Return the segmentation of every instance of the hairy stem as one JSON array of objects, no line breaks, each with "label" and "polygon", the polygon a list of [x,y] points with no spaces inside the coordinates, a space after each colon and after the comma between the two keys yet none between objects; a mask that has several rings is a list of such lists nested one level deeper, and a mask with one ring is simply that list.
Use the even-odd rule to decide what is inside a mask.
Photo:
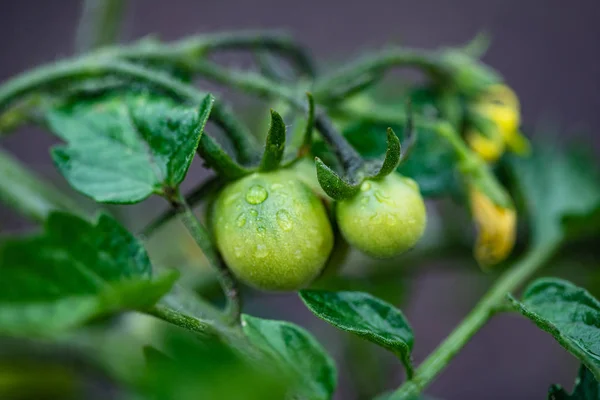
[{"label": "hairy stem", "polygon": [[388,400],[406,400],[414,398],[428,386],[472,337],[497,311],[499,306],[503,304],[507,294],[519,288],[554,254],[558,246],[554,243],[536,246],[500,277],[474,308],[445,340],[429,355],[415,371],[413,379],[405,383],[390,396]]},{"label": "hairy stem", "polygon": [[[306,111],[307,105],[301,100],[299,94],[293,89],[260,75],[232,70],[223,68],[210,62],[199,62],[194,65],[194,70],[203,76],[222,84],[227,85],[265,97],[276,96],[286,101],[291,105],[299,110]],[[335,128],[331,122],[323,112],[317,110],[315,114],[315,126],[332,148],[347,173],[351,174],[362,165],[363,161],[358,153]]]},{"label": "hairy stem", "polygon": [[343,98],[345,94],[338,88],[347,88],[351,90],[352,86],[348,87],[348,83],[360,81],[365,77],[368,79],[377,79],[383,76],[383,72],[387,69],[396,66],[410,66],[419,67],[426,71],[434,71],[437,66],[434,57],[421,51],[395,48],[380,52],[363,58],[351,63],[318,81],[314,90],[315,98],[330,99],[330,93],[334,93],[336,98]]},{"label": "hairy stem", "polygon": [[[4,111],[16,100],[30,94],[100,77],[113,76],[133,80],[138,80],[156,87],[172,96],[185,100],[196,102],[201,101],[206,94],[164,73],[155,71],[132,63],[108,58],[85,57],[73,60],[65,60],[29,71],[9,81],[0,87],[0,114]],[[246,152],[254,148],[251,135],[243,123],[238,120],[230,109],[223,102],[215,101],[211,115],[212,120],[227,132],[229,136],[240,150]]]},{"label": "hairy stem", "polygon": [[201,335],[213,335],[218,331],[211,323],[203,321],[200,319],[184,314],[165,306],[157,305],[147,311],[147,313],[170,323]]},{"label": "hairy stem", "polygon": [[217,274],[217,279],[223,291],[227,301],[225,313],[228,318],[228,322],[232,324],[240,324],[241,302],[236,282],[228,268],[224,264],[220,258],[212,242],[208,231],[200,222],[195,215],[183,196],[178,193],[169,199],[173,208],[186,228],[200,248]]},{"label": "hairy stem", "polygon": [[[192,207],[203,200],[204,200],[222,186],[222,184],[218,178],[212,178],[199,185],[188,194],[185,197],[187,203]],[[170,208],[164,212],[146,226],[141,233],[143,236],[148,237],[161,227],[176,214],[176,210]]]},{"label": "hairy stem", "polygon": [[84,0],[81,14],[77,29],[75,44],[77,53],[81,53],[114,43],[117,39],[119,34],[124,9],[126,4],[126,0]]}]

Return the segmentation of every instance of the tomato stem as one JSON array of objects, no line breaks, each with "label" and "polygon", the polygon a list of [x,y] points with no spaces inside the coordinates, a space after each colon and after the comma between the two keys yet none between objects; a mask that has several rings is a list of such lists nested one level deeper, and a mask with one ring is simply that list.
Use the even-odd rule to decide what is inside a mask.
[{"label": "tomato stem", "polygon": [[556,251],[558,247],[558,243],[551,243],[534,246],[520,261],[516,263],[499,278],[473,309],[454,330],[418,367],[412,380],[406,382],[390,396],[388,400],[403,400],[412,399],[424,390],[437,376],[480,328],[484,326],[490,318],[501,310],[507,294],[512,292],[521,286],[542,266],[547,262]]},{"label": "tomato stem", "polygon": [[227,321],[232,324],[240,324],[241,302],[239,291],[236,283],[231,272],[222,261],[216,249],[213,244],[208,231],[200,222],[195,215],[183,196],[177,191],[168,199],[182,222],[188,231],[202,251],[217,274],[217,279],[224,293],[227,302],[225,310]]}]

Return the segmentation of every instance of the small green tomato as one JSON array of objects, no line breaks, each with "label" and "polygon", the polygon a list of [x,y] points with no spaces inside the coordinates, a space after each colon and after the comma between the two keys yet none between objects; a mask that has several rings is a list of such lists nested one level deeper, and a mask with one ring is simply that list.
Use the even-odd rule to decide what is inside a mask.
[{"label": "small green tomato", "polygon": [[426,210],[417,183],[410,179],[394,173],[379,181],[366,181],[361,185],[360,192],[350,199],[339,201],[336,207],[336,218],[340,229],[344,237],[350,244],[366,254],[378,258],[388,258],[402,253],[412,248],[423,235],[426,224]]},{"label": "small green tomato", "polygon": [[212,225],[217,245],[225,261],[234,274],[241,280],[250,285],[263,290],[297,290],[310,284],[321,272],[331,252],[334,240],[331,226],[324,207],[315,194],[289,170],[278,170],[273,172],[259,172],[245,177],[227,186],[216,198],[212,215]]}]

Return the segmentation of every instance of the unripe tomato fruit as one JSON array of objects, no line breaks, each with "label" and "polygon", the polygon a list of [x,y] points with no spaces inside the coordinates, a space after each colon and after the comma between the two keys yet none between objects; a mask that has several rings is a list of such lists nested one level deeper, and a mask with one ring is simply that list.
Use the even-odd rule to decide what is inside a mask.
[{"label": "unripe tomato fruit", "polygon": [[388,258],[402,253],[412,248],[423,235],[426,224],[426,211],[423,199],[419,191],[417,183],[411,179],[393,173],[378,181],[365,181],[361,186],[359,193],[350,199],[339,201],[336,206],[336,220],[343,235],[350,244],[359,250],[371,256],[378,258]]},{"label": "unripe tomato fruit", "polygon": [[212,226],[217,245],[225,261],[234,274],[241,280],[250,285],[263,290],[296,290],[306,286],[320,274],[331,252],[334,240],[331,226],[324,207],[318,197],[289,170],[278,170],[273,172],[260,172],[249,175],[227,186],[216,198],[212,215]]}]

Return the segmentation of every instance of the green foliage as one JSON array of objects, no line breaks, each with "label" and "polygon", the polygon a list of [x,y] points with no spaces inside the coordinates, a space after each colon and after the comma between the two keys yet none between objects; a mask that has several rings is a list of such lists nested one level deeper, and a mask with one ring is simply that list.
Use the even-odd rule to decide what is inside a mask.
[{"label": "green foliage", "polygon": [[288,383],[286,379],[268,368],[256,368],[255,364],[224,343],[214,338],[205,338],[201,341],[182,332],[168,331],[161,343],[161,350],[145,347],[146,366],[141,372],[138,387],[150,398],[159,400],[233,399],[262,400],[267,398],[280,399],[284,398]]},{"label": "green foliage", "polygon": [[301,398],[305,398],[317,400],[321,399],[325,400],[331,398],[335,389],[337,380],[337,374],[334,362],[322,347],[309,332],[297,326],[287,322],[266,320],[249,316],[242,315],[242,326],[245,333],[252,343],[265,352],[279,366],[284,375],[288,375],[294,382],[294,392]]},{"label": "green foliage", "polygon": [[568,394],[560,385],[552,385],[549,390],[548,396],[548,400],[596,400],[600,399],[600,385],[596,378],[583,364],[580,368],[578,376],[572,394]]},{"label": "green foliage", "polygon": [[47,117],[48,123],[53,132],[66,141],[67,145],[54,148],[52,154],[57,167],[73,187],[97,201],[115,203],[134,203],[143,200],[152,194],[164,195],[172,191],[182,182],[194,156],[199,141],[211,110],[214,99],[209,95],[204,99],[198,110],[178,105],[170,100],[142,95],[122,95],[74,103],[51,111]]},{"label": "green foliage", "polygon": [[405,366],[409,379],[413,374],[413,368],[410,354],[413,346],[414,339],[412,329],[402,313],[392,305],[372,296],[368,293],[356,292],[336,292],[305,290],[300,292],[300,296],[309,309],[317,316],[340,329],[353,333],[385,348],[396,354]]},{"label": "green foliage", "polygon": [[600,361],[597,356],[600,352],[600,302],[583,289],[563,280],[552,278],[544,278],[534,282],[524,292],[521,301],[509,296],[509,300],[516,310],[531,320],[539,327],[553,336],[564,348],[570,352],[589,368],[596,378],[600,379]]},{"label": "green foliage", "polygon": [[511,158],[509,164],[509,170],[521,195],[524,198],[532,229],[533,241],[538,244],[559,242],[580,230],[583,222],[587,230],[597,229],[600,225],[600,220],[593,220],[591,216],[597,216],[600,211],[600,182],[597,167],[590,158],[580,152],[573,151],[569,152],[562,151],[557,147],[553,147],[549,142],[535,147],[532,156],[527,158]]},{"label": "green foliage", "polygon": [[75,327],[96,317],[126,310],[144,310],[156,303],[173,285],[178,274],[170,273],[153,279],[150,262],[141,244],[113,219],[102,214],[94,224],[68,214],[54,213],[48,218],[43,234],[26,238],[6,240],[0,249],[0,333],[12,335],[45,335]]}]

